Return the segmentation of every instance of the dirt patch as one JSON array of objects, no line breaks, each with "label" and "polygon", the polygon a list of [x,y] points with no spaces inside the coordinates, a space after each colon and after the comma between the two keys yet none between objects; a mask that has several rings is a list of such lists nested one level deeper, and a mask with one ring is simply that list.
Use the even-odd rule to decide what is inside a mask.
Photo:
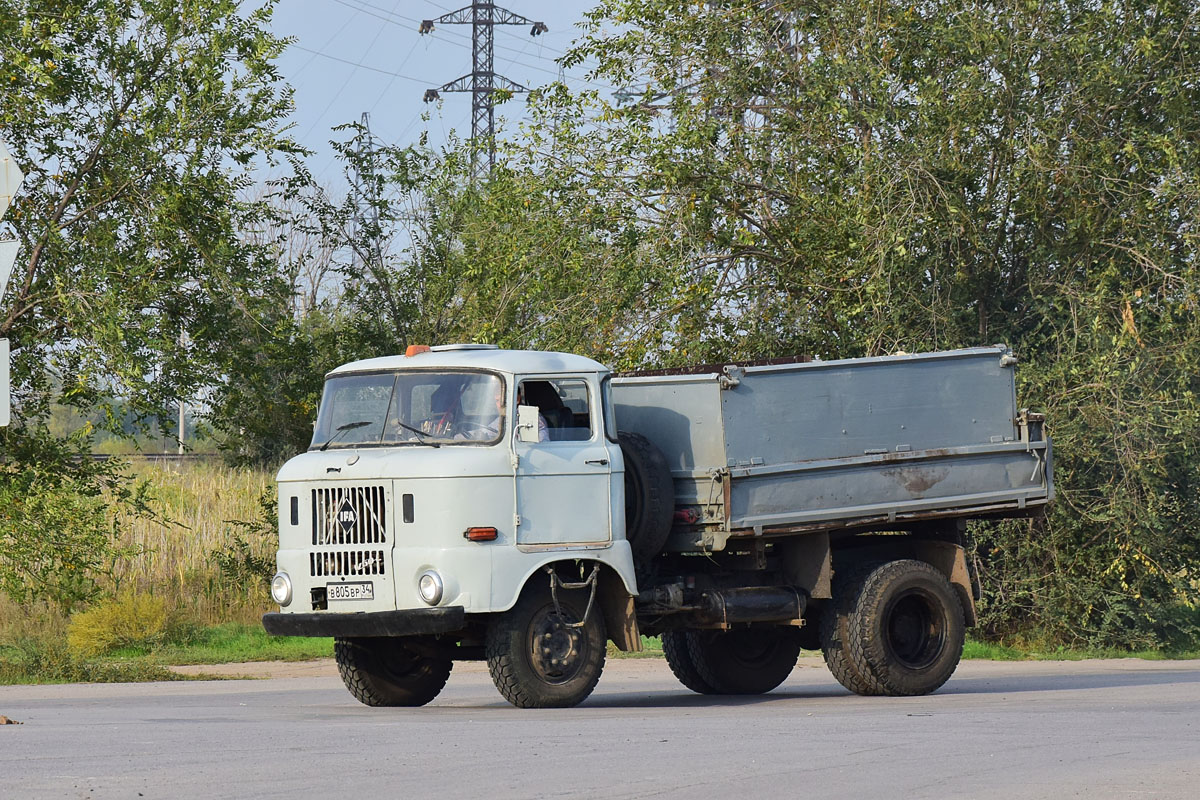
[{"label": "dirt patch", "polygon": [[180,674],[197,677],[211,676],[219,678],[244,679],[338,677],[336,664],[332,658],[304,661],[271,661],[224,664],[170,666],[169,669]]}]

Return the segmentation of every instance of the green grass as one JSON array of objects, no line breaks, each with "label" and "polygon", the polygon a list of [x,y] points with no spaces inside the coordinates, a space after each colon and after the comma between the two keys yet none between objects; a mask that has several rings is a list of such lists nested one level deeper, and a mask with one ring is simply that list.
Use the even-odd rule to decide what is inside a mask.
[{"label": "green grass", "polygon": [[1032,655],[1015,648],[1007,646],[979,641],[968,638],[964,644],[963,659],[1005,661],[1028,660]]},{"label": "green grass", "polygon": [[630,658],[661,658],[663,655],[661,641],[659,637],[653,637],[641,636],[642,642],[643,652],[621,652],[610,642],[607,648],[608,657],[621,659]]},{"label": "green grass", "polygon": [[1146,650],[1140,651],[1128,651],[1116,649],[1076,649],[1060,648],[1045,650],[1035,650],[1028,653],[1026,657],[1035,660],[1052,660],[1073,661],[1095,659],[1117,659],[1170,660],[1200,659],[1200,651],[1193,650],[1171,651]]},{"label": "green grass", "polygon": [[268,635],[260,626],[238,623],[225,623],[219,625],[193,628],[184,635],[153,649],[129,648],[117,651],[112,654],[117,659],[163,665],[239,663],[257,661],[300,661],[333,656],[333,640],[329,638],[281,637]]},{"label": "green grass", "polygon": [[[242,623],[225,623],[211,626],[191,626],[173,631],[169,640],[153,648],[125,648],[96,659],[82,659],[70,652],[60,637],[32,636],[0,644],[0,685],[82,682],[131,682],[200,679],[180,675],[167,668],[172,665],[195,664],[208,665],[272,660],[299,661],[333,657],[332,638],[276,637],[266,634],[260,626]],[[1004,661],[1029,660],[1078,660],[1102,658],[1135,658],[1151,660],[1200,658],[1200,651],[1186,651],[1174,653],[1068,649],[1027,649],[967,639],[964,649],[964,659]],[[610,658],[660,658],[664,655],[659,637],[642,637],[644,650],[640,653],[621,653],[609,644]],[[819,651],[802,651],[804,656],[820,656]]]},{"label": "green grass", "polygon": [[168,666],[188,664],[217,664],[272,660],[301,661],[333,656],[333,640],[329,638],[271,637],[260,626],[242,623],[226,623],[217,625],[176,627],[166,640],[154,647],[125,647],[94,658],[85,658],[71,651],[61,633],[50,630],[0,639],[0,685],[66,683],[139,682],[199,679],[171,671]]}]

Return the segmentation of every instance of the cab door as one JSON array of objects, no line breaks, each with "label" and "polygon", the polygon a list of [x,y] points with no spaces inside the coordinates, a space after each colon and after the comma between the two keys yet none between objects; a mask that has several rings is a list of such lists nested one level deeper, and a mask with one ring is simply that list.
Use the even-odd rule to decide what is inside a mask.
[{"label": "cab door", "polygon": [[514,450],[517,456],[516,496],[518,518],[517,541],[518,546],[601,545],[612,542],[611,491],[612,457],[603,430],[598,391],[594,377],[528,376],[518,384],[519,403],[538,406],[540,416],[545,423],[540,442],[524,442],[514,439]]}]

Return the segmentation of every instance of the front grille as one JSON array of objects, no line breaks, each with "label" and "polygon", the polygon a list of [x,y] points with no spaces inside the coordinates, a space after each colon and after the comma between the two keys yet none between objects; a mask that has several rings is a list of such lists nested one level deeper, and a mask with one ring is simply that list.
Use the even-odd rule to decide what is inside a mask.
[{"label": "front grille", "polygon": [[345,487],[313,488],[312,493],[312,545],[374,544],[386,542],[386,504],[384,486],[351,486]]},{"label": "front grille", "polygon": [[384,550],[370,550],[368,551],[343,551],[310,553],[310,572],[312,577],[336,576],[385,575]]}]

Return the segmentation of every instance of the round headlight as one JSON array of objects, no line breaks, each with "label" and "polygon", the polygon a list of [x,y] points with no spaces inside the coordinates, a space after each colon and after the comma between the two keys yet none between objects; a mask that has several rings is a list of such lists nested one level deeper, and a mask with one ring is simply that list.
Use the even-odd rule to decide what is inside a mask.
[{"label": "round headlight", "polygon": [[284,572],[279,572],[273,577],[271,585],[271,594],[273,599],[282,607],[289,605],[292,598],[292,588],[290,577]]},{"label": "round headlight", "polygon": [[442,598],[444,588],[442,579],[436,571],[428,570],[419,577],[418,584],[418,588],[422,599],[429,605],[436,605]]}]

